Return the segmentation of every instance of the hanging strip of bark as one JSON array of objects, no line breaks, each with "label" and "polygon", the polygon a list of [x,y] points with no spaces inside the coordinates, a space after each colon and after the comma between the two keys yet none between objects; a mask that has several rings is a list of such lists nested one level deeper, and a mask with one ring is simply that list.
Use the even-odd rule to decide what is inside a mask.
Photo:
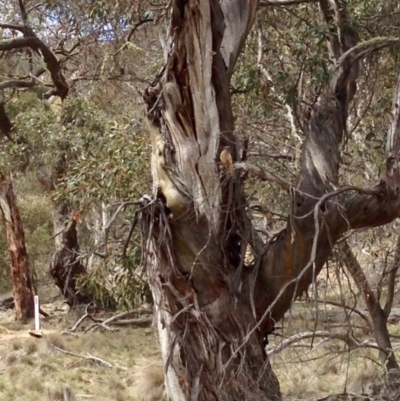
[{"label": "hanging strip of bark", "polygon": [[13,285],[14,300],[17,320],[22,320],[34,317],[34,305],[33,292],[29,268],[28,257],[25,245],[25,241],[24,232],[11,177],[0,174],[0,206],[4,219],[6,233],[10,259],[11,276]]}]

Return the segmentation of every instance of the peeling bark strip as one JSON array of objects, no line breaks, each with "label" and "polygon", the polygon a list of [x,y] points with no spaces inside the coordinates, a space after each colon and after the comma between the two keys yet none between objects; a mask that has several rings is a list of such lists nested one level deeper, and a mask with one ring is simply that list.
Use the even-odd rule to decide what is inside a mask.
[{"label": "peeling bark strip", "polygon": [[11,275],[13,286],[13,293],[17,320],[32,318],[34,317],[34,299],[30,276],[28,258],[25,246],[24,232],[14,190],[11,176],[5,176],[0,173],[0,206],[4,219],[5,226],[10,258]]}]

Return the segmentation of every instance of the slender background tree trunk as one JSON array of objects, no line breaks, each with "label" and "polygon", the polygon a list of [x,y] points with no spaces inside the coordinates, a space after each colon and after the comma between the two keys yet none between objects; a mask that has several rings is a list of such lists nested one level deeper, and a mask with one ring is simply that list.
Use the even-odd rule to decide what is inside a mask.
[{"label": "slender background tree trunk", "polygon": [[385,312],[370,285],[367,278],[358,261],[347,242],[344,242],[340,247],[344,264],[352,277],[358,289],[362,294],[370,315],[375,338],[379,349],[380,360],[382,364],[387,370],[399,368],[393,349],[387,325],[387,319],[388,317]]},{"label": "slender background tree trunk", "polygon": [[26,250],[23,226],[18,207],[11,176],[5,176],[0,173],[0,206],[4,219],[6,233],[10,258],[11,275],[13,286],[13,294],[17,320],[22,320],[34,317],[34,296],[29,269],[28,256]]}]

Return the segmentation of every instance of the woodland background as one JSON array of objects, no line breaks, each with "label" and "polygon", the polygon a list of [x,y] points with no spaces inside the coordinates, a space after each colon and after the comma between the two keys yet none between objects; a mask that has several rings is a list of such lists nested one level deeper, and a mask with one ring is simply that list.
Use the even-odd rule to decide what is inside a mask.
[{"label": "woodland background", "polygon": [[[0,1],[0,127],[6,115],[12,124],[12,132],[3,129],[0,141],[0,174],[12,177],[24,228],[31,277],[41,298],[54,300],[57,294],[48,268],[59,243],[56,228],[60,207],[66,206],[66,226],[75,219],[78,225],[79,259],[87,273],[78,279],[77,286],[90,294],[97,304],[113,310],[133,310],[152,302],[142,266],[140,234],[136,223],[139,197],[152,191],[150,165],[151,147],[142,95],[164,64],[159,35],[167,3],[147,1],[45,1],[37,2]],[[244,183],[251,213],[262,239],[270,240],[282,229],[290,214],[290,201],[285,186],[297,178],[302,144],[305,138],[304,121],[322,90],[329,82],[332,62],[326,42],[331,28],[323,19],[316,1],[296,1],[284,6],[278,1],[263,1],[259,8],[256,22],[249,36],[233,77],[231,88],[236,129],[249,162],[268,173],[269,181],[249,174]],[[339,243],[323,271],[271,337],[268,350],[287,399],[303,398],[347,391],[363,393],[380,377],[381,369],[374,334],[364,321],[370,318],[362,294],[346,268],[348,262]],[[341,155],[340,184],[372,188],[380,179],[384,170],[387,127],[391,117],[391,104],[399,70],[399,45],[395,43],[383,50],[366,55],[360,64],[357,95],[351,105]],[[395,354],[398,350],[400,310],[396,275],[389,274],[397,268],[398,220],[378,228],[355,230],[346,238],[353,255],[361,266],[372,290],[383,305],[393,291],[393,307],[388,324]],[[353,18],[354,29],[362,41],[376,38],[400,36],[400,6],[396,0],[380,1],[351,0],[346,7]],[[22,391],[16,378],[24,369],[20,366],[36,366],[37,360],[32,357],[42,349],[20,341],[4,360],[6,366],[0,382],[5,394]],[[5,45],[19,38],[33,37],[19,28],[27,21],[35,35],[56,57],[70,92],[59,109],[53,98],[55,83],[41,50],[37,46]],[[2,228],[0,239],[0,299],[10,297],[12,286],[7,238]],[[125,381],[118,393],[121,401],[139,397],[136,384]],[[85,347],[53,333],[52,341],[60,346]],[[125,353],[138,331],[123,333]],[[108,344],[102,337],[110,334],[105,329],[92,353]],[[46,393],[46,387],[38,386],[33,396]],[[148,344],[151,349],[156,340],[146,332]],[[13,380],[9,366],[19,366]],[[108,399],[98,386],[93,393]],[[50,370],[62,370],[49,359]],[[51,324],[52,330],[59,332],[63,326]],[[74,389],[76,378],[70,377],[69,386]],[[64,396],[53,391],[49,399]],[[21,362],[21,355],[32,361]]]}]

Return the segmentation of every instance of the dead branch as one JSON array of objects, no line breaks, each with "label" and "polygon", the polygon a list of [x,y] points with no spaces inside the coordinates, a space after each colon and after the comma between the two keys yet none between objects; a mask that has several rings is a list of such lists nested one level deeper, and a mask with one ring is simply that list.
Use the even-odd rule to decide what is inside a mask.
[{"label": "dead branch", "polygon": [[150,317],[148,318],[128,319],[124,319],[115,321],[113,324],[116,325],[131,325],[135,326],[139,328],[147,328],[151,326],[153,322],[153,319],[154,318]]},{"label": "dead branch", "polygon": [[0,83],[0,90],[6,89],[9,88],[30,88],[36,85],[36,82],[34,81],[27,81],[13,80],[9,80]]},{"label": "dead branch", "polygon": [[87,356],[79,354],[66,350],[54,345],[50,341],[45,338],[46,342],[56,351],[60,352],[64,354],[72,356],[91,361],[95,362],[109,368],[115,368],[125,370],[127,370],[127,368],[111,364],[111,363],[100,358],[92,355],[88,353]]},{"label": "dead branch", "polygon": [[150,327],[152,323],[153,318],[147,318],[121,319],[138,313],[135,309],[130,311],[127,311],[116,315],[109,318],[102,322],[97,322],[85,329],[85,333],[96,329],[101,327],[107,330],[115,330],[109,325],[131,325],[142,328],[145,327]]},{"label": "dead branch", "polygon": [[360,343],[353,337],[350,336],[350,333],[343,334],[337,333],[333,333],[329,331],[310,331],[308,332],[298,333],[281,342],[280,344],[268,350],[267,351],[268,356],[277,354],[285,349],[298,342],[308,339],[320,338],[341,340],[341,341],[345,342],[349,349],[353,349],[359,346]]},{"label": "dead branch", "polygon": [[73,399],[73,397],[70,389],[68,388],[70,387],[65,387],[63,391],[63,401],[72,401]]},{"label": "dead branch", "polygon": [[78,319],[71,329],[67,329],[62,331],[61,334],[70,334],[74,333],[84,320],[89,319],[96,323],[101,322],[101,320],[99,319],[97,319],[88,311],[90,306],[92,306],[91,302],[90,304],[87,305],[85,309],[85,314]]},{"label": "dead branch", "polygon": [[367,311],[363,311],[355,307],[352,307],[341,303],[330,301],[322,300],[317,302],[322,303],[325,305],[330,305],[339,307],[349,311],[352,313],[354,312],[356,314],[366,322],[369,328],[369,329],[373,330],[372,329],[371,323],[367,316],[364,312],[368,312]]}]

